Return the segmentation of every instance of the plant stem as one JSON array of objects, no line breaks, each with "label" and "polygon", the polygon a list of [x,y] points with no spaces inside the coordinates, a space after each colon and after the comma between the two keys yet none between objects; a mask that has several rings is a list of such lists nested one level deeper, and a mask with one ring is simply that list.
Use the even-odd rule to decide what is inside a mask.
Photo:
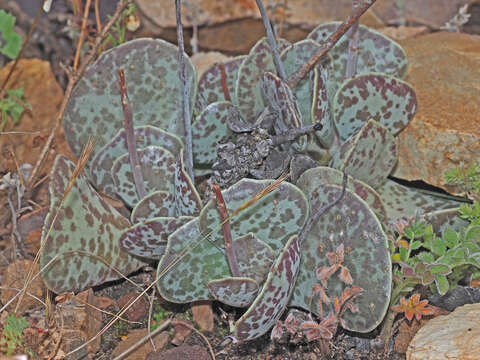
[{"label": "plant stem", "polygon": [[292,88],[294,88],[312,68],[316,65],[319,60],[321,60],[359,18],[362,15],[377,1],[375,0],[367,0],[357,8],[352,10],[352,11],[347,18],[327,40],[323,45],[301,68],[291,75],[288,81],[288,85]]},{"label": "plant stem", "polygon": [[183,104],[183,114],[185,138],[185,157],[186,169],[188,174],[192,180],[194,179],[193,168],[192,136],[191,119],[189,95],[190,95],[190,91],[187,85],[185,61],[184,56],[184,50],[183,27],[181,20],[181,0],[175,0],[176,10],[177,36],[178,41],[180,69],[179,75],[182,85],[181,84]]},{"label": "plant stem", "polygon": [[233,248],[231,230],[229,219],[229,214],[221,190],[219,186],[213,183],[212,187],[217,201],[217,208],[220,215],[224,235],[225,245],[225,253],[227,257],[232,274],[234,277],[238,277],[242,276],[239,269],[238,262],[235,255]]},{"label": "plant stem", "polygon": [[[348,52],[347,63],[346,68],[345,79],[349,79],[355,75],[357,71],[358,55],[358,42],[359,34],[358,32],[359,20],[356,20],[352,26],[349,32]],[[359,0],[352,0],[352,12],[359,7]]]},{"label": "plant stem", "polygon": [[136,142],[133,121],[132,107],[128,97],[124,73],[123,68],[118,70],[121,99],[124,116],[124,128],[126,135],[128,153],[131,167],[138,197],[140,199],[144,198],[146,194],[145,189],[143,176],[141,167],[137,152]]},{"label": "plant stem", "polygon": [[277,47],[275,37],[273,33],[272,27],[265,9],[263,5],[262,0],[256,0],[257,6],[261,14],[269,43],[272,51],[274,63],[276,68],[277,73],[281,79],[285,82],[287,81],[287,77],[282,63],[279,56]]}]

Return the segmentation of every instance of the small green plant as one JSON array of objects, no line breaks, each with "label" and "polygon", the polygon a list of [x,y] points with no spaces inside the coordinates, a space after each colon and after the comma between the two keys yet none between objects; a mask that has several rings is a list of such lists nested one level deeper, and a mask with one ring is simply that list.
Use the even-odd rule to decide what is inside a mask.
[{"label": "small green plant", "polygon": [[0,98],[0,112],[1,116],[0,127],[0,133],[4,129],[7,123],[7,119],[10,117],[14,125],[18,124],[20,116],[22,115],[26,108],[31,108],[30,104],[23,100],[24,95],[24,91],[23,87],[16,89],[6,90],[4,98]]},{"label": "small green plant", "polygon": [[448,183],[454,185],[461,186],[467,194],[472,196],[476,201],[480,201],[480,162],[475,163],[467,167],[463,166],[448,170],[445,174],[445,178]]},{"label": "small green plant", "polygon": [[167,318],[171,315],[171,312],[167,311],[162,307],[158,305],[157,304],[155,311],[152,316],[153,320],[151,326],[151,331],[153,331],[161,325],[165,320]]},{"label": "small green plant", "polygon": [[118,320],[120,321],[115,322],[113,326],[115,335],[118,337],[121,337],[127,335],[129,331],[129,327],[127,322],[122,320]]},{"label": "small green plant", "polygon": [[12,59],[16,58],[21,48],[21,44],[22,40],[20,35],[14,31],[15,17],[11,15],[3,10],[0,10],[0,53]]},{"label": "small green plant", "polygon": [[10,314],[6,319],[3,327],[2,336],[0,340],[0,352],[4,352],[9,356],[14,354],[17,350],[22,348],[24,339],[23,336],[23,330],[30,325],[28,321],[23,317],[17,318],[14,314]]},{"label": "small green plant", "polygon": [[108,45],[108,44],[114,47],[124,43],[125,41],[125,37],[126,31],[128,27],[128,23],[129,17],[137,13],[137,9],[135,3],[130,3],[122,13],[122,14],[112,27],[111,32],[107,36],[104,43],[104,46]]}]

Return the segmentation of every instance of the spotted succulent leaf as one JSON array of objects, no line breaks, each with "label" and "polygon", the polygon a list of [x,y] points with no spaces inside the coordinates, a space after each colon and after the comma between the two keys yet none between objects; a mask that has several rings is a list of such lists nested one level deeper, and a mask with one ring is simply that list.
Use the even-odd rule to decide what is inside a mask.
[{"label": "spotted succulent leaf", "polygon": [[[273,124],[274,129],[277,134],[285,133],[289,131],[289,129],[301,127],[303,124],[299,107],[297,102],[290,87],[277,76],[270,72],[264,72],[262,79],[262,93],[269,109],[270,113],[275,116],[275,120]],[[306,136],[302,136],[298,142],[298,149],[303,149],[305,146],[307,141]]]},{"label": "spotted succulent leaf", "polygon": [[[290,306],[300,307],[320,315],[320,295],[312,292],[318,281],[315,274],[318,269],[331,267],[331,263],[327,254],[336,252],[340,245],[345,249],[342,265],[348,269],[355,285],[365,290],[353,303],[360,309],[355,313],[348,311],[343,315],[344,325],[346,329],[362,333],[371,331],[381,322],[388,308],[392,281],[391,263],[386,236],[379,221],[373,212],[363,200],[347,188],[342,199],[319,218],[305,238],[302,244],[302,265],[298,275]],[[333,185],[324,185],[319,187],[314,183],[302,183],[302,188],[305,192],[313,195],[310,202],[312,214],[333,201],[338,197],[342,190],[341,186]],[[340,296],[347,285],[336,275],[334,274],[327,279],[327,295],[331,298]],[[323,304],[324,314],[333,311],[333,303]]]},{"label": "spotted succulent leaf", "polygon": [[126,275],[140,267],[144,264],[121,249],[118,240],[122,232],[129,227],[129,222],[97,194],[83,174],[78,176],[62,204],[62,198],[66,191],[69,181],[72,177],[75,165],[64,156],[58,155],[52,168],[49,187],[50,197],[50,205],[43,229],[41,242],[44,247],[40,259],[40,266],[43,267],[58,255],[58,260],[54,261],[46,271],[42,273],[42,278],[49,289],[56,293],[77,291],[122,277],[115,271],[111,267]]},{"label": "spotted succulent leaf", "polygon": [[[303,190],[308,198],[313,198],[317,196],[316,191],[322,188],[323,185],[336,185],[341,186],[343,181],[343,174],[341,171],[328,167],[315,167],[304,172],[297,181],[297,185]],[[346,188],[350,190],[366,202],[379,218],[382,222],[387,219],[386,209],[380,196],[374,189],[367,184],[348,175],[347,185]]]},{"label": "spotted succulent leaf", "polygon": [[[137,151],[139,162],[143,176],[145,187],[145,191],[147,195],[155,191],[165,191],[170,193],[174,193],[174,189],[175,159],[174,155],[164,148],[157,146],[149,146],[145,148]],[[115,187],[116,192],[123,200],[128,205],[133,207],[140,199],[137,193],[131,167],[129,154],[127,153],[115,160],[111,170],[111,174]]]},{"label": "spotted succulent leaf", "polygon": [[387,180],[387,176],[391,173],[397,161],[398,155],[398,149],[397,140],[388,129],[373,120],[369,120],[364,124],[360,130],[346,141],[333,155],[330,166],[339,170],[343,171],[357,179],[362,181],[375,188],[381,185]]},{"label": "spotted succulent leaf", "polygon": [[320,122],[322,125],[322,129],[315,132],[316,137],[325,148],[329,148],[333,143],[335,135],[335,130],[330,111],[330,106],[328,98],[328,92],[327,88],[328,80],[326,70],[315,68],[313,76],[313,94],[311,103],[310,116],[312,124]]},{"label": "spotted succulent leaf", "polygon": [[370,119],[374,119],[389,130],[395,135],[405,128],[413,118],[417,109],[417,101],[414,89],[407,83],[397,78],[378,73],[369,73],[356,76],[344,82],[335,95],[333,101],[332,110],[335,124],[338,130],[340,138],[344,141],[350,137]]},{"label": "spotted succulent leaf", "polygon": [[248,341],[259,337],[263,335],[275,324],[282,314],[288,303],[294,287],[300,265],[300,246],[298,236],[294,235],[287,242],[271,269],[260,293],[249,308],[235,324],[234,335],[239,341]]},{"label": "spotted succulent leaf", "polygon": [[388,217],[391,223],[401,218],[412,219],[417,214],[421,215],[439,210],[444,210],[456,208],[461,204],[458,200],[448,198],[440,194],[428,193],[414,188],[401,185],[391,180],[387,180],[383,185],[375,189],[383,200],[385,204]]},{"label": "spotted succulent leaf", "polygon": [[174,167],[175,168],[174,177],[175,211],[175,216],[191,216],[198,215],[202,207],[202,201],[194,185],[192,180],[187,173],[184,167],[183,158],[183,150],[177,157]]},{"label": "spotted succulent leaf", "polygon": [[[402,78],[407,73],[408,63],[406,54],[400,45],[391,39],[382,34],[363,25],[359,25],[358,30],[358,42],[356,48],[358,49],[357,74],[361,74],[369,72],[376,72],[383,73]],[[337,84],[341,84],[345,75],[348,55],[348,36],[343,36],[337,43],[330,52],[333,58],[335,69],[334,75],[334,80]],[[321,44],[325,43],[330,35],[336,31],[342,22],[330,22],[319,25],[306,37]]]},{"label": "spotted succulent leaf", "polygon": [[[235,97],[234,102],[238,107],[243,119],[247,122],[254,123],[257,117],[263,110],[265,106],[261,91],[261,80],[264,72],[269,72],[276,73],[276,72],[270,47],[266,38],[261,38],[250,51],[248,56],[242,62],[238,71],[238,75],[235,90]],[[285,49],[289,44],[286,40],[278,39],[277,44],[279,52]]]},{"label": "spotted succulent leaf", "polygon": [[166,191],[155,191],[141,199],[135,206],[132,211],[131,218],[132,223],[137,223],[154,218],[159,217],[172,217],[176,215],[176,208],[174,194]]},{"label": "spotted succulent leaf", "polygon": [[[113,165],[114,161],[124,154],[128,153],[127,143],[125,130],[122,129],[106,144],[101,148],[91,162],[91,170],[90,172],[92,180],[99,190],[112,197],[117,197],[110,172]],[[179,154],[183,148],[183,144],[179,137],[155,127],[147,125],[143,126],[135,127],[134,131],[136,141],[137,149],[145,148],[152,145],[163,147],[175,155]]]},{"label": "spotted succulent leaf", "polygon": [[208,235],[202,235],[197,217],[179,228],[169,236],[166,250],[158,266],[157,274],[158,280],[157,287],[162,297],[168,301],[176,303],[185,303],[202,300],[214,300],[206,285],[214,280],[232,276],[227,259],[222,249],[223,243],[212,240]]},{"label": "spotted succulent leaf", "polygon": [[157,260],[164,254],[167,243],[168,236],[181,226],[194,218],[187,216],[183,216],[181,217],[159,217],[147,220],[136,224],[124,230],[120,237],[120,243],[124,250],[135,256]]},{"label": "spotted succulent leaf", "polygon": [[[185,136],[183,121],[182,88],[179,76],[178,48],[168,42],[157,39],[135,39],[104,52],[99,56],[96,62],[89,66],[73,90],[67,104],[63,120],[66,138],[74,154],[79,156],[84,145],[92,134],[101,134],[96,145],[97,151],[121,130],[123,115],[119,87],[117,79],[119,68],[124,70],[128,94],[133,105],[133,120],[136,126],[151,125],[165,130],[182,138]],[[196,75],[195,68],[185,53],[187,87],[190,95],[191,110],[196,96]]]},{"label": "spotted succulent leaf", "polygon": [[[317,50],[321,48],[321,45],[314,41],[309,39],[307,39],[295,43],[288,47],[281,53],[280,58],[283,64],[287,78],[288,78],[304,65]],[[313,78],[310,73],[299,82],[293,91],[298,102],[299,108],[303,122],[307,125],[312,123],[310,110],[312,106],[312,92],[313,88],[312,83]],[[323,66],[328,66],[331,59],[326,56],[324,60],[314,68],[317,69]]]},{"label": "spotted succulent leaf", "polygon": [[[280,184],[278,188],[264,196],[252,205],[240,212],[230,220],[232,238],[238,238],[251,232],[259,239],[271,247],[276,257],[290,236],[299,233],[305,224],[308,213],[308,202],[302,191],[292,184],[285,182]],[[221,192],[230,215],[238,208],[268,186],[272,184],[273,180],[261,180],[243,179]],[[218,213],[216,201],[212,198],[202,210],[199,217],[200,228],[203,233],[211,233],[212,239],[221,244],[223,243],[223,232],[218,225],[222,222]]]},{"label": "spotted succulent leaf", "polygon": [[[195,107],[200,113],[210,104],[215,102],[232,101],[235,94],[235,85],[239,67],[246,56],[239,56],[222,63],[215,63],[201,75],[198,85],[197,99]],[[230,97],[229,100],[224,91],[227,90]]]},{"label": "spotted succulent leaf", "polygon": [[240,277],[229,277],[210,281],[207,285],[210,292],[215,299],[230,306],[237,307],[247,307],[254,301],[258,293],[259,287],[257,283],[253,279]]},{"label": "spotted succulent leaf", "polygon": [[275,259],[272,249],[264,242],[258,239],[253,232],[232,240],[232,246],[238,265],[239,271],[242,276],[250,278],[258,284],[262,284],[266,277],[271,266]]},{"label": "spotted succulent leaf", "polygon": [[214,163],[216,159],[216,151],[215,151],[217,143],[231,135],[232,133],[227,126],[227,122],[232,111],[235,111],[235,107],[231,102],[225,101],[212,103],[206,107],[204,109],[192,126],[193,155],[195,164],[210,165]]}]

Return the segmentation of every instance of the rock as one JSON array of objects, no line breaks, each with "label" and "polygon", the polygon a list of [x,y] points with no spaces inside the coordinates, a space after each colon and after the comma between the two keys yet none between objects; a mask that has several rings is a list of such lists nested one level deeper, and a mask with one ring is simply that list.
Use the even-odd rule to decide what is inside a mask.
[{"label": "rock", "polygon": [[441,360],[445,359],[468,360],[478,360],[480,352],[480,303],[460,307],[450,314],[445,316],[440,316],[431,320],[423,327],[419,330],[413,339],[408,348],[406,356],[406,360]]},{"label": "rock", "polygon": [[425,34],[429,32],[429,29],[425,26],[399,26],[397,27],[386,27],[378,29],[377,30],[387,36],[397,41],[417,37]]},{"label": "rock", "polygon": [[[9,144],[12,144],[17,160],[20,165],[27,163],[34,165],[49,134],[50,129],[54,126],[56,115],[63,98],[63,91],[52,72],[49,62],[36,59],[21,59],[18,63],[7,86],[8,89],[24,88],[24,98],[32,107],[31,111],[24,112],[15,126],[9,121],[4,131],[26,132],[18,134],[12,134],[8,136],[0,136],[0,153],[3,159],[0,163],[0,172],[17,172],[15,163],[9,152]],[[52,148],[56,150],[50,152],[44,165],[42,173],[48,173],[57,153],[66,154],[69,158],[74,158],[64,137],[63,128],[61,128],[56,135]],[[14,62],[8,64],[0,70],[0,85],[4,80]]]},{"label": "rock", "polygon": [[163,351],[157,351],[149,354],[146,358],[146,360],[206,360],[210,359],[209,355],[205,349],[198,345],[191,346],[187,345],[183,345],[181,346]]},{"label": "rock", "polygon": [[192,332],[192,328],[194,328],[193,324],[190,323],[190,321],[175,319],[172,323],[174,327],[175,334],[172,340],[171,341],[172,344],[176,346],[180,346],[190,334]]},{"label": "rock", "polygon": [[474,2],[471,0],[424,0],[420,1],[416,0],[403,0],[400,2],[396,0],[385,0],[383,1],[378,1],[373,8],[374,13],[385,22],[392,25],[404,25],[404,23],[425,25],[433,29],[439,29],[456,14],[461,6]]},{"label": "rock", "polygon": [[[23,288],[27,276],[33,265],[33,275],[39,273],[39,264],[32,265],[34,263],[30,260],[17,260],[9,265],[4,273],[3,272],[1,295],[0,299],[3,304],[6,304],[12,297],[18,293],[18,290]],[[28,293],[40,299],[44,299],[46,292],[46,288],[40,277],[37,277],[30,285],[27,290],[27,294],[23,298],[18,309],[18,314],[23,314],[27,311],[43,306],[42,303],[33,297],[28,295]],[[15,309],[20,296],[7,307],[7,311],[11,312]]]},{"label": "rock", "polygon": [[[347,17],[351,10],[352,6],[351,0],[338,0],[333,3],[329,0],[289,0],[286,8],[279,5],[273,15],[266,3],[264,5],[275,22],[285,22],[292,25],[300,25],[312,28],[323,22],[334,20],[342,20]],[[191,27],[194,23],[198,26],[218,24],[248,18],[261,19],[255,0],[226,0],[222,1],[212,0],[198,0],[196,7],[183,3],[182,10],[182,22],[184,26]],[[148,0],[136,0],[137,4],[142,13],[158,26],[165,27],[176,27],[175,7],[170,4],[169,0],[152,1]],[[378,26],[383,22],[369,10],[363,17],[362,22],[369,26]]]},{"label": "rock", "polygon": [[[64,343],[62,338],[61,348],[66,354],[93,337],[99,332],[102,326],[102,313],[97,309],[98,301],[94,294],[92,289],[88,289],[74,296],[70,296],[70,294],[65,294],[65,300],[56,305],[54,316],[58,329],[62,329],[62,334],[65,334],[70,341]],[[99,337],[88,345],[88,351],[94,353],[100,349],[101,337]],[[57,299],[61,298],[60,295]]]},{"label": "rock", "polygon": [[210,301],[199,301],[192,304],[191,308],[193,317],[193,321],[198,324],[201,331],[205,331],[212,332],[214,328],[214,323],[212,307]]},{"label": "rock", "polygon": [[191,56],[191,60],[197,71],[197,78],[200,79],[201,75],[209,68],[214,64],[224,62],[231,58],[231,57],[225,55],[219,52],[200,52]]},{"label": "rock", "polygon": [[[125,314],[126,318],[131,321],[139,321],[146,318],[148,315],[148,310],[149,304],[146,298],[143,296],[134,302],[132,306],[131,305]],[[126,305],[132,303],[139,295],[138,293],[132,292],[122,296],[117,302],[119,307],[122,308]]]},{"label": "rock", "polygon": [[[196,22],[199,26],[198,33],[198,41],[200,48],[225,52],[232,54],[247,54],[250,49],[261,37],[265,36],[264,26],[254,0],[227,0],[223,1],[209,0],[199,0]],[[351,0],[339,0],[333,3],[329,0],[289,0],[287,7],[277,6],[274,12],[268,10],[269,16],[277,27],[277,31],[280,36],[292,42],[303,40],[308,33],[318,24],[329,21],[346,19],[351,10]],[[136,0],[143,16],[141,36],[149,36],[160,37],[176,43],[175,26],[176,26],[174,8],[168,0],[151,1],[147,0]],[[371,27],[378,28],[386,25],[370,10],[361,17],[361,23]],[[192,26],[192,9],[187,6],[182,15],[182,23],[187,27]],[[188,28],[185,32],[185,43],[188,49],[192,32]]]},{"label": "rock", "polygon": [[452,311],[457,308],[466,304],[480,303],[480,289],[478,288],[462,286],[456,286],[456,287],[448,291],[445,295],[441,296],[439,294],[435,294],[431,295],[428,299],[430,304],[446,309],[448,311]]},{"label": "rock", "polygon": [[[127,338],[119,343],[112,353],[111,358],[116,357],[121,354],[132,346],[137,342],[148,334],[148,330],[145,328],[143,329],[135,329],[129,332]],[[127,356],[123,359],[128,360],[133,360],[144,359],[154,350],[150,341],[151,340],[147,340],[142,345],[138,347]],[[153,339],[157,351],[164,348],[168,344],[169,336],[167,331],[163,331],[155,335]]]},{"label": "rock", "polygon": [[43,207],[43,208],[35,210],[24,215],[18,220],[18,230],[22,238],[26,242],[29,254],[36,254],[40,247],[42,229],[44,222],[46,216],[48,212],[48,207]]},{"label": "rock", "polygon": [[438,32],[407,40],[401,42],[407,53],[410,65],[406,80],[415,88],[418,100],[418,112],[410,124],[399,136],[399,160],[393,176],[409,180],[421,180],[444,189],[455,194],[461,194],[460,189],[446,184],[444,176],[445,171],[463,164],[468,165],[480,158],[480,49],[480,36],[457,33]]}]

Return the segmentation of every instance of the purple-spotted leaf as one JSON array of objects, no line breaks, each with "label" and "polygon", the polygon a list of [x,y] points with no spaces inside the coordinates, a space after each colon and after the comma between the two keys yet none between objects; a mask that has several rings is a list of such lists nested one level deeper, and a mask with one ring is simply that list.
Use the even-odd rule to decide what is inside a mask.
[{"label": "purple-spotted leaf", "polygon": [[40,264],[42,268],[54,258],[58,257],[42,274],[42,278],[49,289],[56,293],[75,292],[112,280],[120,278],[120,273],[127,275],[145,264],[131,256],[120,247],[118,240],[122,232],[129,226],[129,222],[99,196],[88,182],[84,175],[80,174],[75,181],[70,191],[62,203],[62,198],[72,177],[75,165],[65,157],[60,155],[56,159],[52,168],[49,187],[50,197],[50,203],[49,212],[46,218],[42,234],[42,243],[44,247],[40,259]]},{"label": "purple-spotted leaf", "polygon": [[265,334],[276,322],[279,319],[287,305],[294,287],[297,275],[300,265],[300,246],[298,236],[295,235],[290,238],[280,253],[275,263],[270,270],[266,281],[264,284],[260,293],[249,308],[235,324],[234,335],[239,341],[248,341],[259,337]]},{"label": "purple-spotted leaf", "polygon": [[[308,198],[311,198],[316,190],[324,185],[342,185],[343,177],[343,173],[335,169],[327,167],[315,167],[304,172],[297,182],[297,185],[304,191]],[[348,175],[348,179],[346,188],[352,191],[368,204],[368,205],[375,213],[381,221],[387,220],[387,213],[380,195],[372,188],[368,185]]]},{"label": "purple-spotted leaf", "polygon": [[[298,104],[289,86],[278,77],[270,72],[264,72],[262,79],[262,93],[270,112],[275,118],[273,125],[274,129],[277,134],[286,133],[291,129],[301,127],[303,124]],[[298,148],[304,150],[307,140],[306,136],[302,136],[298,141]]]},{"label": "purple-spotted leaf", "polygon": [[[124,69],[128,95],[133,106],[133,119],[135,126],[150,125],[163,129],[178,136],[183,139],[185,135],[183,119],[182,94],[182,85],[179,75],[178,47],[160,39],[143,39],[132,40],[103,52],[93,64],[89,66],[73,90],[67,104],[63,121],[66,138],[74,154],[79,156],[85,144],[91,136],[102,135],[97,138],[96,147],[97,151],[114,137],[122,127],[123,114],[118,81],[118,69]],[[187,86],[190,94],[190,108],[192,112],[196,94],[196,74],[195,69],[188,56],[184,53]]]},{"label": "purple-spotted leaf", "polygon": [[[117,197],[114,187],[113,180],[110,173],[112,167],[115,160],[128,152],[125,130],[121,129],[113,139],[100,149],[96,156],[92,159],[90,172],[92,180],[99,190],[112,197]],[[146,125],[134,128],[137,149],[141,149],[153,145],[163,147],[175,155],[179,154],[183,147],[182,141],[176,136],[172,134],[155,127]]]},{"label": "purple-spotted leaf", "polygon": [[[408,63],[406,54],[399,44],[382,34],[363,25],[359,25],[358,30],[358,41],[356,48],[358,52],[357,69],[357,74],[361,74],[369,72],[376,72],[383,73],[402,78],[407,73]],[[334,79],[339,85],[343,80],[346,73],[346,65],[349,52],[348,47],[349,37],[343,36],[337,43],[329,53],[332,55],[335,68]],[[310,33],[307,38],[311,39],[321,44],[325,43],[331,34],[335,32],[342,22],[337,22],[322,23]]]},{"label": "purple-spotted leaf", "polygon": [[[308,213],[308,202],[303,192],[293,184],[283,182],[273,191],[264,196],[256,202],[239,213],[230,221],[232,238],[238,238],[251,232],[259,239],[271,247],[275,257],[290,237],[299,233],[305,224]],[[272,183],[275,180],[261,180],[243,179],[221,192],[230,215],[238,208]],[[199,222],[202,233],[211,233],[211,238],[223,245],[224,239],[223,231],[219,226],[221,219],[217,209],[216,201],[212,199],[205,206],[200,213]]]},{"label": "purple-spotted leaf", "polygon": [[228,262],[223,250],[223,241],[214,241],[207,235],[202,234],[198,225],[199,221],[195,218],[178,229],[168,237],[167,247],[164,254],[159,263],[157,273],[158,280],[157,287],[161,295],[165,300],[176,303],[185,303],[203,300],[215,300],[208,289],[207,284],[214,280],[232,276]]},{"label": "purple-spotted leaf", "polygon": [[372,119],[378,122],[389,130],[395,135],[405,128],[413,118],[417,109],[417,101],[414,89],[407,83],[399,79],[384,74],[374,73],[369,73],[356,76],[344,82],[334,96],[332,108],[334,121],[340,136],[341,140],[345,141],[363,126],[368,121]]},{"label": "purple-spotted leaf", "polygon": [[237,260],[239,270],[242,276],[250,278],[258,284],[262,284],[266,277],[271,266],[275,259],[272,249],[264,242],[258,239],[253,233],[250,233],[233,240],[232,245],[233,251]]},{"label": "purple-spotted leaf", "polygon": [[444,210],[457,208],[461,203],[455,199],[451,199],[441,194],[437,194],[430,192],[423,191],[401,185],[391,180],[387,180],[384,184],[375,189],[381,197],[385,204],[388,218],[391,223],[401,218],[410,219],[414,218],[416,214],[421,215],[440,210]]},{"label": "purple-spotted leaf", "polygon": [[[261,38],[250,51],[249,55],[245,58],[239,68],[235,90],[234,104],[238,106],[243,119],[247,122],[254,123],[260,113],[264,110],[265,106],[261,91],[261,80],[264,72],[269,72],[276,73],[276,72],[270,47],[266,38]],[[283,51],[289,44],[286,40],[278,39],[277,44],[279,52]]]},{"label": "purple-spotted leaf", "polygon": [[[328,83],[326,70],[316,68],[314,69],[313,84],[313,96],[311,104],[310,114],[311,122],[314,123],[320,122],[322,125],[322,129],[315,132],[318,139],[324,147],[328,148],[332,145],[335,135],[335,129],[331,118],[329,100],[328,102],[327,81]],[[307,123],[307,122],[304,116],[304,122]]]},{"label": "purple-spotted leaf", "polygon": [[163,255],[167,244],[167,237],[171,234],[178,228],[194,218],[187,216],[182,216],[180,217],[159,217],[150,219],[127,228],[120,236],[120,243],[125,250],[129,253],[136,256],[157,260]]},{"label": "purple-spotted leaf", "polygon": [[378,123],[374,120],[368,120],[359,131],[347,140],[333,155],[330,166],[346,173],[357,179],[362,181],[375,188],[383,184],[393,169],[397,161],[398,153],[398,148],[396,139],[388,129]]},{"label": "purple-spotted leaf", "polygon": [[138,223],[150,219],[158,217],[171,217],[175,216],[176,212],[175,200],[173,194],[165,191],[156,191],[141,199],[135,206],[132,211],[131,218],[131,223]]},{"label": "purple-spotted leaf", "polygon": [[[239,56],[222,63],[216,63],[204,72],[200,78],[198,85],[197,99],[195,107],[200,113],[210,104],[215,102],[232,101],[235,93],[235,85],[239,67],[246,56]],[[228,92],[227,97],[225,92]]]},{"label": "purple-spotted leaf", "polygon": [[230,130],[227,126],[227,122],[232,112],[235,111],[235,107],[231,102],[224,101],[212,103],[204,108],[204,109],[192,126],[192,133],[193,149],[194,163],[197,165],[210,165],[214,163],[216,159],[216,147],[217,143],[223,140],[233,133]]},{"label": "purple-spotted leaf", "polygon": [[183,162],[183,151],[178,155],[174,165],[175,169],[174,176],[174,190],[175,198],[176,216],[191,216],[198,215],[202,207],[202,201],[192,181],[185,170]]},{"label": "purple-spotted leaf", "polygon": [[207,285],[210,292],[215,299],[230,306],[237,307],[245,307],[251,304],[255,299],[258,293],[259,287],[257,283],[253,279],[237,277],[229,277],[221,279],[217,279],[209,282]]},{"label": "purple-spotted leaf", "polygon": [[[281,53],[280,58],[283,63],[287,79],[307,62],[315,52],[321,48],[321,45],[314,41],[309,39],[307,39],[295,43],[287,48]],[[305,124],[312,124],[311,116],[313,81],[313,75],[311,72],[301,80],[293,90],[296,100],[297,100],[302,119]],[[318,69],[322,66],[329,66],[331,60],[327,55],[321,63],[313,69]]]},{"label": "purple-spotted leaf", "polygon": [[[143,176],[145,187],[145,191],[147,195],[155,191],[165,191],[173,194],[174,192],[175,158],[173,154],[164,148],[157,146],[149,146],[141,150],[137,150],[138,158]],[[127,205],[134,207],[140,199],[137,193],[130,162],[129,154],[127,153],[115,160],[111,170],[111,174],[114,184],[116,192]]]},{"label": "purple-spotted leaf", "polygon": [[[300,269],[291,301],[289,306],[300,307],[320,316],[320,292],[312,292],[318,282],[316,271],[323,268],[330,269],[332,264],[327,254],[331,253],[336,254],[340,246],[344,246],[344,257],[342,264],[348,271],[351,277],[344,276],[344,280],[353,280],[354,285],[361,287],[365,291],[353,302],[360,310],[355,313],[346,310],[342,318],[346,329],[362,333],[369,332],[378,326],[382,320],[388,308],[390,296],[392,278],[390,254],[388,247],[387,236],[375,214],[363,200],[347,188],[341,200],[332,207],[322,214],[306,236],[302,244],[302,265]],[[332,185],[319,185],[315,182],[299,181],[299,185],[306,194],[310,195],[311,212],[314,214],[325,206],[337,199],[342,190],[342,186]],[[331,300],[335,297],[340,298],[342,293],[347,286],[340,278],[341,272],[337,271],[324,280],[327,282],[326,294]],[[332,303],[323,303],[323,314],[334,310]],[[337,265],[332,270],[341,268]]]}]

